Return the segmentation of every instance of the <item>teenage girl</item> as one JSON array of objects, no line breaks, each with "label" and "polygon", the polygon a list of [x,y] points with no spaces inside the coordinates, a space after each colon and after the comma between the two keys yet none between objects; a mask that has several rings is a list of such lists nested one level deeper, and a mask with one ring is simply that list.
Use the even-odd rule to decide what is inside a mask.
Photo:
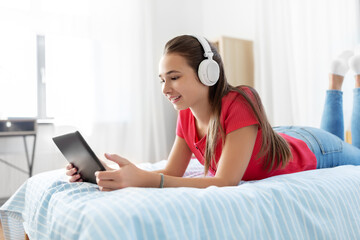
[{"label": "teenage girl", "polygon": [[[205,38],[198,36],[183,35],[170,40],[166,45],[159,66],[159,76],[161,80],[163,94],[179,112],[178,117],[175,141],[169,156],[165,169],[151,172],[140,169],[126,159],[114,154],[105,154],[106,158],[118,164],[120,169],[112,169],[104,164],[107,170],[95,173],[100,190],[107,191],[129,187],[189,187],[204,188],[212,185],[219,186],[235,186],[242,180],[257,180],[276,175],[348,164],[360,165],[360,55],[352,57],[349,62],[356,74],[352,123],[353,146],[343,141],[344,133],[342,110],[342,95],[341,88],[344,75],[348,69],[348,59],[352,54],[342,54],[333,62],[330,77],[330,86],[327,92],[325,107],[322,120],[321,129],[289,126],[272,128],[268,121],[259,96],[255,89],[247,86],[233,87],[227,83],[222,60],[218,52]],[[182,178],[193,154],[205,166],[205,174],[213,177],[193,178]],[[75,167],[70,164],[66,167],[70,182],[82,181]]]}]

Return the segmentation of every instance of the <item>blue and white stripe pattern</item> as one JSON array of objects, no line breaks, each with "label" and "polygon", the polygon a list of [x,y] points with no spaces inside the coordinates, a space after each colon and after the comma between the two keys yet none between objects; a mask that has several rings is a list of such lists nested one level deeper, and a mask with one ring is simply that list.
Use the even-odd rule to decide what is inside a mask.
[{"label": "blue and white stripe pattern", "polygon": [[[140,188],[130,188],[109,192],[100,192],[96,185],[88,183],[68,183],[63,170],[52,171],[36,175],[23,184],[7,203],[0,209],[2,219],[10,219],[18,221],[12,224],[7,221],[2,222],[5,232],[12,232],[12,239],[17,239],[14,233],[19,232],[19,239],[24,239],[18,226],[23,226],[31,239],[184,239],[336,239],[360,239],[360,166],[343,166],[335,168],[314,170],[293,174],[277,176],[255,182],[244,182],[235,187],[209,187],[205,189],[185,188],[166,188],[162,189]],[[192,160],[185,176],[202,177],[203,167],[196,160]],[[165,160],[155,164],[141,165],[147,169],[157,169],[165,166]]]}]

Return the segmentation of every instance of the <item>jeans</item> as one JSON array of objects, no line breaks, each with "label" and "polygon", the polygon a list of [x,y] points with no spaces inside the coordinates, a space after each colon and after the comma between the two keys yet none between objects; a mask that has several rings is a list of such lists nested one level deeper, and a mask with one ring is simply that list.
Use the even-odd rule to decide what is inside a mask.
[{"label": "jeans", "polygon": [[302,140],[306,143],[310,150],[315,154],[317,161],[317,168],[327,168],[342,165],[360,165],[360,88],[355,88],[354,91],[353,109],[351,123],[352,141],[352,145],[344,142],[344,132],[343,105],[342,92],[337,90],[328,90],[326,94],[326,99],[321,124],[321,129],[309,127],[286,126],[278,127],[274,127],[274,130]]}]

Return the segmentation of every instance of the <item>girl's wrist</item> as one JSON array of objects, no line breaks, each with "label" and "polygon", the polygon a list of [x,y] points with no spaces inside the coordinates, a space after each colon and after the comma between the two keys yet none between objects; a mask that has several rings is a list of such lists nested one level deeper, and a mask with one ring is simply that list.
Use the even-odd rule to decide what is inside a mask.
[{"label": "girl's wrist", "polygon": [[[146,184],[145,182],[146,187],[159,188],[161,183],[161,178],[162,178],[160,173],[152,172],[147,172],[148,176],[149,177],[145,178],[146,180]],[[163,177],[164,179],[164,176]]]}]

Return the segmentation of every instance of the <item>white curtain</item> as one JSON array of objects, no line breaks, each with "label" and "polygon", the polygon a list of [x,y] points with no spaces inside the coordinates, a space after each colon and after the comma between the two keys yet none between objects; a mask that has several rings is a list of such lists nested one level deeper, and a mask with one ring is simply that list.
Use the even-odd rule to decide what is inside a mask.
[{"label": "white curtain", "polygon": [[[36,54],[35,48],[36,46],[36,39],[30,26],[30,15],[29,6],[26,2],[12,1],[0,1],[0,90],[0,119],[10,117],[36,116]],[[19,110],[21,108],[21,114]]]},{"label": "white curtain", "polygon": [[38,17],[39,25],[45,36],[47,97],[48,104],[47,113],[54,118],[58,135],[70,131],[79,130],[89,142],[90,146],[101,156],[104,152],[117,153],[135,162],[155,161],[167,158],[168,147],[170,143],[165,139],[164,116],[161,98],[161,90],[153,58],[152,13],[151,2],[144,0],[114,1],[84,1],[77,12],[72,1],[65,2],[53,1],[46,1],[45,11]]},{"label": "white curtain", "polygon": [[[356,45],[360,43],[359,12],[359,0],[290,0],[256,0],[256,13],[255,48],[256,86],[260,93],[269,118],[273,125],[305,125],[319,127],[325,94],[328,85],[328,74],[330,61],[343,51],[347,49],[354,49]],[[352,89],[354,84],[353,73],[346,75],[344,90],[344,105],[346,124],[351,114]]]}]

